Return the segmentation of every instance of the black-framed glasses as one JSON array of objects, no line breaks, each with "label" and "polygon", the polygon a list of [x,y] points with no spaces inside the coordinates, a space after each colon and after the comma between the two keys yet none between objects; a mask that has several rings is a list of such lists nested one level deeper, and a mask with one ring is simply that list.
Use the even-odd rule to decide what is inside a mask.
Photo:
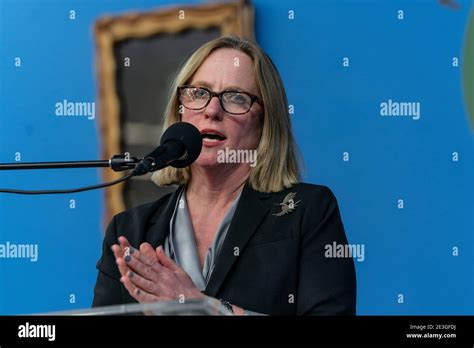
[{"label": "black-framed glasses", "polygon": [[200,110],[206,107],[210,102],[213,97],[218,97],[221,106],[223,110],[230,114],[239,115],[247,113],[255,102],[258,102],[261,106],[262,104],[257,96],[243,91],[231,90],[227,90],[217,93],[210,90],[204,87],[198,87],[190,85],[186,85],[177,87],[178,98],[180,102],[185,108],[193,110]]}]

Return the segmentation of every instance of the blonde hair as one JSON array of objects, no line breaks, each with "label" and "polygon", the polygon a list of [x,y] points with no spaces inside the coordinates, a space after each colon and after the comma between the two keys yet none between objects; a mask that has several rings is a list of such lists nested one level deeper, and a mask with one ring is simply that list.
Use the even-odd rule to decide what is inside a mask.
[{"label": "blonde hair", "polygon": [[[300,168],[301,158],[293,137],[287,98],[280,76],[274,64],[262,49],[253,42],[233,36],[228,36],[215,39],[206,43],[195,51],[186,61],[175,78],[171,88],[171,95],[165,111],[164,129],[168,128],[171,124],[182,121],[179,111],[179,102],[177,94],[177,87],[188,83],[194,74],[211,53],[217,49],[226,48],[236,49],[248,55],[252,60],[256,81],[264,106],[261,134],[257,150],[258,158],[257,165],[250,169],[248,183],[253,189],[263,192],[277,192],[292,186],[300,180]],[[152,179],[158,186],[165,186],[174,184],[183,185],[187,184],[190,178],[190,168],[180,168],[168,167],[153,174]]]}]

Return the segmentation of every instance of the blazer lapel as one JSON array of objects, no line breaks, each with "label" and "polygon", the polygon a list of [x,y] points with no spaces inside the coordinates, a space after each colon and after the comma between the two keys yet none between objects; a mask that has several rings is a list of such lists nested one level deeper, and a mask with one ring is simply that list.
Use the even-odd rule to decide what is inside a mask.
[{"label": "blazer lapel", "polygon": [[270,209],[261,201],[261,197],[267,197],[271,195],[255,191],[246,184],[244,188],[226,237],[221,250],[215,262],[215,267],[204,292],[210,296],[215,296],[219,290],[228,273],[238,258],[235,254],[237,249],[240,256],[247,243],[254,233],[262,220]]},{"label": "blazer lapel", "polygon": [[170,231],[169,227],[171,218],[175,207],[178,196],[183,187],[181,186],[176,190],[174,191],[164,205],[157,210],[150,220],[150,226],[147,231],[146,240],[155,248],[163,244]]}]

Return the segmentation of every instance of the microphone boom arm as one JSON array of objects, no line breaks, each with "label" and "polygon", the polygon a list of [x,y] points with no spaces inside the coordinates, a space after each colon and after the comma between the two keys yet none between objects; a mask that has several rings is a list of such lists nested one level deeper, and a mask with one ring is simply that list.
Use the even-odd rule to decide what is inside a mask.
[{"label": "microphone boom arm", "polygon": [[[0,170],[42,169],[53,169],[76,168],[110,167],[113,171],[122,171],[135,168],[141,161],[140,159],[126,155],[115,155],[109,160],[77,161],[55,162],[38,162],[14,163],[0,164]],[[74,193],[92,190],[111,186],[127,180],[136,175],[135,171],[134,171],[116,180],[110,182],[70,189],[46,190],[26,190],[8,189],[0,188],[0,193],[21,194],[57,194]]]},{"label": "microphone boom arm", "polygon": [[135,168],[135,166],[139,163],[140,159],[123,155],[115,155],[109,160],[76,161],[54,162],[33,162],[0,164],[0,170],[45,169],[53,169],[76,168],[110,167],[113,171],[122,171]]}]

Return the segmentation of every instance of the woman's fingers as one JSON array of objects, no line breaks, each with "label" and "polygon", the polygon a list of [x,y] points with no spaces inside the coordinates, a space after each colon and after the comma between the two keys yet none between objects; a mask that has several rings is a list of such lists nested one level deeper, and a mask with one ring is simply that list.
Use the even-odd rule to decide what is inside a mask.
[{"label": "woman's fingers", "polygon": [[132,256],[129,256],[137,250],[131,246],[127,239],[123,236],[118,237],[118,244],[114,244],[111,248],[114,254],[120,272],[122,276],[126,275],[129,270],[129,268],[126,261]]},{"label": "woman's fingers", "polygon": [[[178,266],[162,252],[155,251],[153,247],[148,243],[142,243],[139,249],[134,248],[125,237],[121,236],[117,239],[119,244],[112,245],[112,249],[121,275],[121,281],[124,285],[131,296],[140,302],[146,302],[157,301],[161,292],[165,291],[167,281],[166,277],[162,279],[159,276],[160,272],[167,272],[175,270],[180,270]],[[162,263],[168,268],[163,267],[158,260],[158,256],[161,256]],[[160,289],[163,285],[165,288]]]},{"label": "woman's fingers", "polygon": [[118,241],[123,250],[124,250],[128,247],[130,247],[130,245],[126,237],[122,236],[119,236],[118,239]]},{"label": "woman's fingers", "polygon": [[131,246],[125,238],[119,238],[120,246],[115,244],[112,248],[117,259],[117,263],[122,275],[120,279],[131,296],[139,302],[150,302],[162,300],[179,300],[182,295],[188,298],[198,298],[202,295],[199,290],[194,285],[190,277],[171,259],[165,254],[162,247],[158,247],[155,251],[149,243],[141,243],[140,249],[136,249]]},{"label": "woman's fingers", "polygon": [[140,254],[141,255],[143,255],[146,260],[143,260],[146,262],[151,265],[152,265],[157,262],[157,257],[153,248],[149,243],[145,242],[140,245],[140,250],[139,248]]},{"label": "woman's fingers", "polygon": [[123,251],[121,247],[117,244],[113,244],[115,245],[112,245],[111,249],[116,259],[120,257],[123,257]]},{"label": "woman's fingers", "polygon": [[132,297],[134,298],[139,302],[152,302],[157,301],[160,299],[158,297],[145,291],[145,290],[141,289],[135,285],[127,275],[121,277],[121,281]]},{"label": "woman's fingers", "polygon": [[[161,271],[159,263],[155,254],[151,257],[147,255],[143,252],[134,249],[132,253],[124,258],[125,263],[126,261],[126,266],[144,278],[151,281],[158,281],[158,273]],[[148,253],[148,252],[145,248],[145,252]]]},{"label": "woman's fingers", "polygon": [[120,258],[116,259],[116,262],[120,272],[121,276],[125,276],[130,270],[130,269],[127,264],[123,258]]},{"label": "woman's fingers", "polygon": [[162,246],[160,246],[156,248],[156,255],[160,264],[164,266],[174,272],[176,271],[180,271],[181,269],[175,262],[164,253]]},{"label": "woman's fingers", "polygon": [[119,245],[115,244],[111,248],[115,256],[117,265],[122,276],[126,274],[128,272],[128,268],[124,260],[124,253],[122,249]]},{"label": "woman's fingers", "polygon": [[158,286],[157,282],[151,281],[141,276],[141,275],[130,270],[127,274],[127,277],[136,287],[141,289],[148,293],[156,295],[160,292],[158,290]]}]

